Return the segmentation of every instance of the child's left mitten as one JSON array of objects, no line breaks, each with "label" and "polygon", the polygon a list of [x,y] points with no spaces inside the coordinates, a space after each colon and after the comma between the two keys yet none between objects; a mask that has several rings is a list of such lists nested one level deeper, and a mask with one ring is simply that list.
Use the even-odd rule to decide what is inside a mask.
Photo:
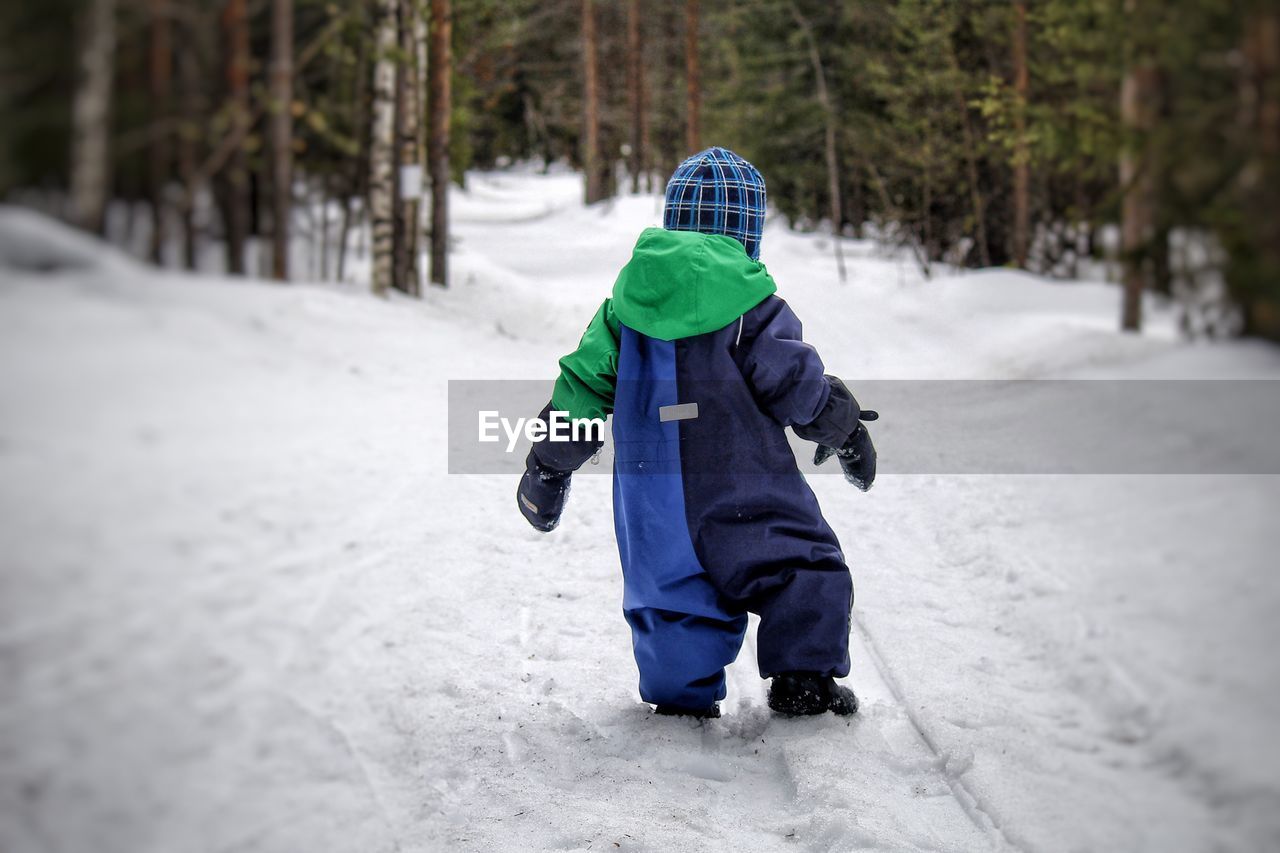
[{"label": "child's left mitten", "polygon": [[859,422],[846,441],[837,449],[823,444],[817,447],[814,458],[815,465],[820,465],[833,455],[837,458],[846,479],[860,490],[866,493],[872,486],[876,476],[877,455],[868,430]]}]

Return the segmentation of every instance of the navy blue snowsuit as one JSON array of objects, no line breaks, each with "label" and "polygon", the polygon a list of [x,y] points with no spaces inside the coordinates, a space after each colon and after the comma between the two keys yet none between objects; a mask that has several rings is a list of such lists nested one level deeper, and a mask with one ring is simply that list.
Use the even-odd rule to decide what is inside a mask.
[{"label": "navy blue snowsuit", "polygon": [[[622,326],[613,421],[615,460],[614,515],[624,577],[624,612],[632,628],[642,698],[651,702],[703,708],[725,696],[723,668],[736,658],[751,611],[761,615],[757,648],[760,674],[767,677],[786,671],[810,671],[840,677],[848,674],[849,614],[854,590],[837,537],[823,518],[815,496],[798,469],[783,427],[814,422],[831,394],[818,354],[802,341],[800,321],[782,300],[772,295],[725,328],[693,337],[663,342]],[[662,407],[697,402],[697,416],[663,421]]]},{"label": "navy blue snowsuit", "polygon": [[[736,658],[747,628],[747,612],[759,613],[758,666],[763,677],[796,670],[840,677],[849,674],[848,637],[853,587],[840,545],[799,469],[784,430],[790,425],[807,438],[839,448],[857,425],[857,402],[833,390],[817,352],[803,341],[800,321],[780,297],[763,265],[756,260],[763,209],[763,182],[759,181],[759,222],[735,215],[735,182],[758,180],[758,173],[730,152],[712,148],[682,165],[686,178],[668,192],[668,228],[644,231],[629,262],[574,353],[564,357],[550,409],[568,411],[573,418],[613,416],[615,526],[624,577],[624,614],[631,628],[644,701],[687,708],[706,708],[726,695],[724,668]],[[530,452],[529,471],[566,477],[592,454],[599,442],[541,442]],[[539,507],[529,501],[523,509],[533,522]],[[704,196],[690,200],[690,186]]]}]

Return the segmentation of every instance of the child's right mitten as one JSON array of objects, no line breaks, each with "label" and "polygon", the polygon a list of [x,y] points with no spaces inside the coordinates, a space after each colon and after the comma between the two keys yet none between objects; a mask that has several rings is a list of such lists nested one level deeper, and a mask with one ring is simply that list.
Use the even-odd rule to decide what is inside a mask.
[{"label": "child's right mitten", "polygon": [[[556,440],[547,435],[534,442],[526,460],[526,469],[518,486],[517,501],[520,511],[533,527],[543,532],[551,532],[558,524],[568,496],[571,474],[596,453],[604,441],[598,429],[593,427],[584,435],[572,435]],[[537,418],[545,424],[551,424],[552,408],[549,402]]]},{"label": "child's right mitten", "polygon": [[559,523],[570,487],[571,476],[569,472],[555,470],[542,464],[531,449],[526,461],[526,470],[522,477],[518,488],[517,499],[520,512],[532,526],[542,532],[551,532]]}]

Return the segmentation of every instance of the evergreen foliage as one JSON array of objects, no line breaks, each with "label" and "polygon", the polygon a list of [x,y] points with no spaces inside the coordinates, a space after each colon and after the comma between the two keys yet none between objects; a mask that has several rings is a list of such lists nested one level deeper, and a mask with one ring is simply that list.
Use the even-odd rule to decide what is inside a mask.
[{"label": "evergreen foliage", "polygon": [[[1126,152],[1155,189],[1147,240],[1135,258],[1151,289],[1182,298],[1201,313],[1188,312],[1189,330],[1240,329],[1280,337],[1280,236],[1273,209],[1280,185],[1280,67],[1276,8],[1264,0],[1029,0],[1026,4],[1027,97],[1014,87],[1014,3],[995,0],[702,0],[697,41],[701,70],[701,138],[739,151],[767,176],[771,203],[797,228],[816,228],[839,209],[841,230],[909,245],[923,267],[944,261],[973,267],[1014,262],[1015,163],[1023,156],[1029,167],[1030,269],[1050,275],[1075,275],[1082,261],[1116,251],[1103,237],[1123,214],[1119,162]],[[451,173],[461,183],[467,170],[521,161],[583,165],[582,1],[578,0],[472,0],[454,3]],[[147,159],[157,132],[183,143],[220,203],[226,199],[224,141],[231,127],[219,2],[118,0],[110,172],[113,198],[155,199]],[[296,0],[295,19],[294,151],[298,177],[347,208],[366,194],[375,5],[369,0]],[[89,0],[4,4],[0,19],[0,197],[21,200],[66,189],[78,36],[66,21],[82,22]],[[640,186],[657,188],[684,155],[686,15],[676,0],[640,3],[648,149],[629,161],[645,170]],[[596,0],[600,156],[610,167],[606,192],[615,192],[632,135],[628,105],[627,2]],[[238,146],[252,179],[252,231],[261,235],[269,175],[265,146],[270,3],[250,1],[252,127]],[[176,55],[172,104],[155,104],[148,97],[148,36],[157,5],[171,14]],[[1126,126],[1120,107],[1122,83],[1135,68],[1153,69],[1145,93],[1156,101],[1156,119],[1150,128]],[[836,116],[834,183],[826,147],[827,109]],[[192,176],[175,155],[172,178],[179,196]],[[814,62],[820,63],[830,91],[827,105],[818,98]],[[204,222],[204,239],[220,239],[223,223]],[[814,33],[814,53],[799,20]],[[1235,311],[1244,323],[1221,321]]]}]

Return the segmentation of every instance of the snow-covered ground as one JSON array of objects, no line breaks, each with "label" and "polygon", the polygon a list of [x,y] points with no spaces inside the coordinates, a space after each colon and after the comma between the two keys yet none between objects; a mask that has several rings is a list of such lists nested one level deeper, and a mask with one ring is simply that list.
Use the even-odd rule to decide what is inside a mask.
[{"label": "snow-covered ground", "polygon": [[[478,174],[456,199],[455,287],[418,301],[375,299],[356,286],[285,286],[156,272],[23,210],[0,210],[0,851],[344,850],[1252,850],[1280,848],[1280,668],[1276,561],[1280,478],[1268,476],[885,476],[864,496],[836,477],[811,478],[852,566],[857,590],[851,683],[865,703],[854,720],[770,718],[749,645],[732,671],[724,718],[702,724],[652,716],[636,697],[606,476],[580,476],[561,529],[537,535],[514,510],[512,477],[446,475],[446,380],[464,378],[550,379],[659,205],[647,196],[584,210],[574,175]],[[1051,283],[1005,270],[920,280],[910,263],[850,240],[851,281],[837,284],[828,240],[770,227],[762,255],[831,369],[850,379],[1043,377],[1280,378],[1280,350],[1257,342],[1197,346],[1176,340],[1171,317],[1155,309],[1146,335],[1116,334],[1117,289],[1100,283]]]}]

